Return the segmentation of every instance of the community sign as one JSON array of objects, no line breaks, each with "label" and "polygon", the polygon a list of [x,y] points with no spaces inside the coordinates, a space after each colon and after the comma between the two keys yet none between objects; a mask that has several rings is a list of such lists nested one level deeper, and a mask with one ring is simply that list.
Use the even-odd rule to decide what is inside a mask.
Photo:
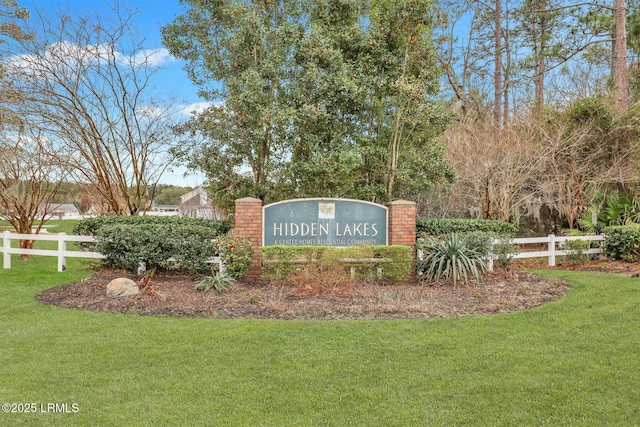
[{"label": "community sign", "polygon": [[335,246],[339,247],[356,246],[365,244],[376,245],[387,245],[387,222],[388,212],[385,206],[359,200],[315,198],[313,199],[300,199],[277,202],[263,207],[263,246],[279,245],[298,246],[310,245],[315,246]]}]

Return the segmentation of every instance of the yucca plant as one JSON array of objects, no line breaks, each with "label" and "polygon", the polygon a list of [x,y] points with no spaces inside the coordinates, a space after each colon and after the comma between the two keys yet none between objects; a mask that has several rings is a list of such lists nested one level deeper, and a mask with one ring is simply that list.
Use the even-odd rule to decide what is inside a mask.
[{"label": "yucca plant", "polygon": [[469,243],[468,237],[454,233],[445,236],[441,241],[432,237],[428,238],[422,249],[425,253],[422,262],[420,263],[421,271],[428,280],[451,280],[454,286],[456,286],[460,278],[464,278],[465,283],[468,283],[470,274],[476,279],[487,270],[487,264],[481,253],[473,248]]},{"label": "yucca plant", "polygon": [[213,288],[220,293],[226,290],[231,286],[235,285],[236,281],[234,277],[231,276],[224,272],[217,272],[212,271],[212,275],[203,277],[198,282],[193,285],[194,289],[205,292]]}]

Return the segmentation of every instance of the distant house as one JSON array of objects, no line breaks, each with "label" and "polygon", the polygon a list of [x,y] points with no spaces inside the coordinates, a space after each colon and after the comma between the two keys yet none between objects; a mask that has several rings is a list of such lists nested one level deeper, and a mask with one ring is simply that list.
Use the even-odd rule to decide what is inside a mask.
[{"label": "distant house", "polygon": [[203,187],[197,187],[197,188],[181,196],[180,199],[179,209],[181,215],[194,218],[223,219],[223,215],[218,209],[214,207],[208,194]]},{"label": "distant house", "polygon": [[81,217],[80,212],[76,206],[72,204],[53,204],[48,206],[49,218],[60,219],[77,219]]},{"label": "distant house", "polygon": [[181,214],[179,205],[168,205],[158,204],[152,203],[151,208],[144,215],[157,216],[178,216]]}]

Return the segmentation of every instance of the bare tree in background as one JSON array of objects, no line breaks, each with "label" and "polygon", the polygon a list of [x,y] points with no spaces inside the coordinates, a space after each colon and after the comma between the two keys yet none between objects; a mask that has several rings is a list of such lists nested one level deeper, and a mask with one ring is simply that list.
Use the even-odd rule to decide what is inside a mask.
[{"label": "bare tree in background", "polygon": [[149,51],[143,48],[144,39],[138,36],[132,24],[132,13],[124,14],[116,9],[110,19],[106,22],[97,17],[92,19],[61,12],[55,18],[37,12],[36,21],[40,27],[34,39],[20,41],[20,53],[6,62],[6,69],[13,86],[26,95],[19,107],[19,115],[28,118],[29,122],[40,129],[55,146],[58,154],[63,154],[76,182],[91,184],[107,213],[130,215],[146,211],[153,195],[149,193],[170,164],[169,151],[173,143],[170,107],[157,103],[147,94],[152,88],[152,77],[168,53],[163,49]]},{"label": "bare tree in background", "polygon": [[[44,223],[51,215],[56,206],[52,201],[56,196],[62,182],[67,175],[59,159],[53,152],[52,148],[44,139],[37,135],[27,136],[23,130],[18,131],[5,127],[0,135],[0,217],[8,221],[18,233],[24,234],[39,233]],[[29,249],[33,247],[34,240],[20,240],[20,248]],[[22,254],[22,259],[27,259],[31,256]]]},{"label": "bare tree in background", "polygon": [[468,210],[460,214],[497,220],[518,222],[521,215],[529,213],[531,205],[536,197],[536,189],[532,184],[544,168],[544,163],[548,153],[540,146],[535,133],[535,129],[526,122],[510,124],[497,133],[493,122],[487,120],[483,122],[471,120],[462,122],[447,131],[448,152],[447,157],[459,173],[459,180],[454,186],[453,197],[457,199],[460,211],[463,207]]}]

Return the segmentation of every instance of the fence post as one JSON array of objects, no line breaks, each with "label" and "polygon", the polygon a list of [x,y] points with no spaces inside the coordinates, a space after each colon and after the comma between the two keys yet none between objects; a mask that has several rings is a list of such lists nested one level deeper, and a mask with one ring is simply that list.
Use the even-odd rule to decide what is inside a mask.
[{"label": "fence post", "polygon": [[10,230],[9,232],[8,230],[3,232],[3,268],[6,269],[10,269],[11,267],[11,253],[9,252],[10,246]]},{"label": "fence post", "polygon": [[547,237],[549,237],[549,241],[548,245],[549,255],[548,265],[552,267],[556,267],[556,246],[555,235],[551,234]]},{"label": "fence post", "polygon": [[66,242],[65,238],[67,233],[62,232],[58,234],[58,272],[64,272],[66,268],[66,260],[65,256],[66,248]]},{"label": "fence post", "polygon": [[487,267],[487,268],[489,272],[493,272],[494,268],[494,257],[495,259],[494,251],[494,247],[497,242],[497,239],[495,239],[491,238],[491,246],[488,258]]}]

